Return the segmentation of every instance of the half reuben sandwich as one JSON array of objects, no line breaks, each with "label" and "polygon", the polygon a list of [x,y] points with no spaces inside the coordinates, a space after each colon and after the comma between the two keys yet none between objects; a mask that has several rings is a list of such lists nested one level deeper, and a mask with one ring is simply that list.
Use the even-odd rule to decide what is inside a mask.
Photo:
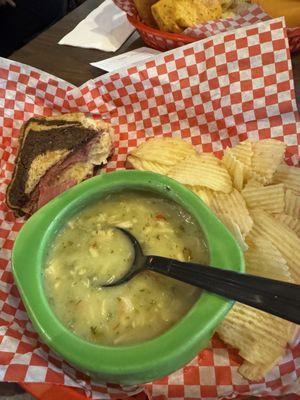
[{"label": "half reuben sandwich", "polygon": [[11,183],[8,187],[6,195],[6,203],[18,217],[26,214],[30,215],[53,198],[67,189],[88,178],[93,176],[96,168],[105,163],[112,151],[112,130],[109,124],[103,121],[85,117],[83,113],[71,113],[58,116],[32,118],[22,125],[20,143],[16,163]]}]

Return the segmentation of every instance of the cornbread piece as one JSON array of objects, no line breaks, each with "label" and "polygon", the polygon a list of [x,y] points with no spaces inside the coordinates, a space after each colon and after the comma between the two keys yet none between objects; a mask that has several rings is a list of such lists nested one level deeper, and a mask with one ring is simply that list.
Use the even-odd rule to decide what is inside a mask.
[{"label": "cornbread piece", "polygon": [[214,0],[160,0],[151,7],[153,16],[160,30],[170,32],[179,33],[188,28],[203,22],[220,18],[222,13],[222,9],[219,0]]}]

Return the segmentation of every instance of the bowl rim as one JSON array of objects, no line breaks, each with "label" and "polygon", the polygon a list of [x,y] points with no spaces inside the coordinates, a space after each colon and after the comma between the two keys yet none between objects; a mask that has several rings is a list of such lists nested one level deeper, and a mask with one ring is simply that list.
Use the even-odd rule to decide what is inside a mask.
[{"label": "bowl rim", "polygon": [[162,31],[158,29],[149,26],[141,22],[134,16],[127,14],[127,18],[130,23],[139,30],[156,35],[162,37],[166,39],[173,40],[177,42],[180,41],[186,43],[186,44],[194,42],[200,39],[194,38],[193,38],[183,34],[179,34]]},{"label": "bowl rim", "polygon": [[[197,354],[201,340],[205,337],[209,340],[216,326],[230,309],[234,302],[206,292],[202,294],[197,302],[183,318],[167,331],[155,338],[139,344],[127,346],[104,346],[88,342],[68,330],[57,318],[49,305],[43,287],[42,270],[44,266],[47,246],[67,220],[94,200],[112,192],[126,188],[155,191],[162,194],[181,205],[194,217],[202,228],[208,244],[212,264],[224,268],[229,265],[236,271],[244,272],[244,261],[241,249],[228,231],[196,194],[172,179],[165,176],[149,172],[124,170],[115,172],[105,173],[90,179],[64,192],[38,211],[24,224],[15,241],[12,257],[12,267],[15,280],[32,323],[44,342],[57,353],[73,365],[88,373],[98,374],[106,380],[113,383],[130,384],[143,383],[166,375],[185,364]],[[218,241],[213,240],[216,232],[220,237]],[[205,225],[201,224],[202,218],[207,218]],[[224,255],[224,250],[230,247],[230,251]],[[203,324],[199,327],[197,321]]]}]

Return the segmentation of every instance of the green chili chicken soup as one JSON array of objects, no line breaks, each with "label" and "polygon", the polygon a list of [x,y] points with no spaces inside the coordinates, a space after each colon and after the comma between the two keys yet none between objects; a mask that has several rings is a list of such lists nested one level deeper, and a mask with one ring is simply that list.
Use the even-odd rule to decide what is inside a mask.
[{"label": "green chili chicken soup", "polygon": [[138,239],[145,254],[159,255],[185,261],[208,263],[208,252],[201,229],[190,215],[176,203],[150,193],[131,191],[112,194],[91,205],[75,216],[57,235],[49,252],[44,273],[44,280],[47,297],[54,311],[63,324],[76,334],[89,341],[105,345],[120,345],[135,344],[155,337],[166,331],[185,315],[199,297],[200,290],[192,286],[150,271],[141,272],[130,281],[120,286],[105,288],[101,285],[122,277],[129,269],[134,257],[134,250],[128,238],[117,227],[127,229]]}]

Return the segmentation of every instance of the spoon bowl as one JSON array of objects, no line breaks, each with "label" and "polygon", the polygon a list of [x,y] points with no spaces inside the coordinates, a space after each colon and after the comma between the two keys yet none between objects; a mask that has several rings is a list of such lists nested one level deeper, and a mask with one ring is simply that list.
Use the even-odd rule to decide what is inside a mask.
[{"label": "spoon bowl", "polygon": [[102,285],[102,287],[112,287],[120,285],[127,282],[133,278],[137,274],[145,269],[145,257],[143,253],[142,249],[137,239],[128,230],[118,227],[113,228],[119,230],[128,237],[131,242],[132,246],[133,246],[134,256],[132,264],[126,273],[120,278],[111,282]]}]

